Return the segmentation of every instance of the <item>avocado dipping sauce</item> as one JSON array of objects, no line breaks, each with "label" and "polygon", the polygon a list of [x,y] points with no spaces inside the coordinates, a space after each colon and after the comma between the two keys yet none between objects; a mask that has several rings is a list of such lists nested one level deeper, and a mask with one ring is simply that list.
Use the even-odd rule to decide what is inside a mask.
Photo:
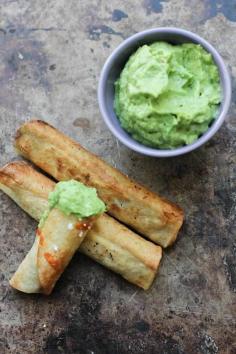
[{"label": "avocado dipping sauce", "polygon": [[42,214],[39,224],[39,228],[43,226],[49,214],[50,210],[56,208],[63,212],[65,215],[69,215],[74,214],[79,220],[95,215],[102,214],[106,209],[105,205],[102,200],[98,197],[97,192],[95,188],[88,187],[81,183],[75,180],[66,181],[58,182],[55,187],[53,191],[49,193],[48,201],[49,205],[48,209]]},{"label": "avocado dipping sauce", "polygon": [[200,45],[189,43],[178,45],[172,45],[165,42],[157,42],[140,47],[129,59],[115,84],[115,95],[114,108],[122,126],[134,139],[147,146],[164,149],[173,149],[184,145],[193,143],[198,137],[206,131],[216,116],[221,100],[221,90],[219,73],[211,55],[203,49]]}]

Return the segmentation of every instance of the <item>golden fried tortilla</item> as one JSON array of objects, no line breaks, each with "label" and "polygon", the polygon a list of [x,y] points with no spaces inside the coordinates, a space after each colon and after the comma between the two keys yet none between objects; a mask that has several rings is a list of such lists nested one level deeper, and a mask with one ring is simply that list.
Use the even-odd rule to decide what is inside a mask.
[{"label": "golden fried tortilla", "polygon": [[85,184],[96,188],[100,197],[106,204],[108,208],[108,213],[124,223],[128,225],[141,234],[164,247],[171,245],[175,241],[178,232],[183,222],[183,212],[179,207],[151,192],[144,187],[136,183],[120,172],[103,161],[98,157],[91,153],[56,129],[44,122],[39,120],[33,120],[21,126],[16,135],[15,144],[16,148],[21,155],[30,160],[46,172],[59,181],[64,180],[75,179]]},{"label": "golden fried tortilla", "polygon": [[[151,285],[154,279],[158,269],[162,255],[162,248],[144,239],[130,230],[108,215],[102,214],[95,222],[80,246],[79,251],[87,255],[99,263],[119,274],[130,282],[135,284],[144,289],[148,289]],[[47,199],[49,193],[54,189],[55,183],[51,180],[35,170],[29,164],[20,161],[16,161],[6,165],[0,169],[0,189],[10,196],[17,204],[36,220],[39,220],[42,214],[47,208],[48,204]],[[22,291],[29,292],[38,292],[40,287],[39,281],[37,281],[36,261],[36,257],[35,253],[38,248],[38,242],[39,238],[37,236],[34,246],[21,264],[17,277],[14,277],[14,287],[19,288],[21,286]],[[28,272],[27,279],[24,279],[24,289],[19,281],[19,274],[23,274]]]},{"label": "golden fried tortilla", "polygon": [[50,294],[54,287],[56,282],[59,278],[65,269],[82,242],[88,232],[88,228],[93,223],[92,219],[84,221],[88,227],[78,229],[77,225],[78,220],[74,215],[67,216],[57,209],[52,209],[49,214],[42,228],[37,229],[35,241],[30,251],[20,265],[10,281],[11,286],[21,291],[28,293],[39,293]]}]

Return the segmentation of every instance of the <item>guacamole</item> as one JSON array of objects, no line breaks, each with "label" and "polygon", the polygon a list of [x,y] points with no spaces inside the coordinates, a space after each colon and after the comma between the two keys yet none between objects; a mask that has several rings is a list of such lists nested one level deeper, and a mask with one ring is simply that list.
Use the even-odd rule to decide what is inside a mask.
[{"label": "guacamole", "polygon": [[151,147],[173,149],[193,142],[208,129],[209,125],[216,116],[221,98],[221,94],[219,73],[211,55],[204,50],[200,45],[192,44],[172,45],[165,42],[157,42],[150,45],[145,45],[139,48],[129,59],[115,84],[115,95],[114,108],[122,127],[136,140],[143,144]]},{"label": "guacamole", "polygon": [[79,182],[75,180],[70,180],[57,183],[54,190],[50,193],[48,199],[49,205],[49,209],[44,212],[41,218],[39,226],[40,227],[43,225],[51,209],[56,208],[60,210],[66,215],[72,214],[76,216],[80,219],[103,213],[106,209],[105,205],[101,199],[97,195],[96,188],[90,188]]}]

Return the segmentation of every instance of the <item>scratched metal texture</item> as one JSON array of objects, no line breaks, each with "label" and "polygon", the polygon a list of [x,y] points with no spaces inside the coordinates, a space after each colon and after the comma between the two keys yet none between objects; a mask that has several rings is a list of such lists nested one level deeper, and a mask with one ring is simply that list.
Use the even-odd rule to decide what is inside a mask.
[{"label": "scratched metal texture", "polygon": [[[236,1],[219,0],[215,1],[183,0],[164,1],[146,0],[81,1],[51,0],[20,1],[0,0],[0,165],[16,158],[12,143],[16,128],[31,117],[39,117],[56,126],[113,165],[153,190],[178,203],[185,209],[186,221],[175,245],[165,252],[159,273],[151,290],[144,292],[87,258],[77,254],[61,278],[51,296],[26,295],[10,289],[8,281],[29,249],[33,241],[36,224],[5,195],[0,194],[0,354],[54,354],[58,353],[101,354],[199,354],[236,354],[236,329],[235,325],[236,297],[236,243],[235,239],[236,185],[236,108],[235,103],[236,91]],[[218,134],[207,144],[197,151],[182,157],[170,159],[157,159],[145,157],[132,152],[119,144],[106,128],[99,113],[96,94],[99,74],[106,58],[123,39],[138,31],[157,26],[176,26],[195,31],[215,45],[229,66],[233,84],[233,102],[226,122]]]}]

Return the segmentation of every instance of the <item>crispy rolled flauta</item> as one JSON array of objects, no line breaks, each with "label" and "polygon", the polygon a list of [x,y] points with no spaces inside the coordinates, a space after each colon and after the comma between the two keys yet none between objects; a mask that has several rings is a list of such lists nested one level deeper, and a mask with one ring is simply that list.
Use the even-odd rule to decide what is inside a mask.
[{"label": "crispy rolled flauta", "polygon": [[98,197],[95,189],[87,187],[76,181],[72,180],[65,182],[61,182],[55,186],[55,190],[49,194],[49,205],[40,221],[36,234],[36,239],[30,251],[20,265],[10,281],[11,286],[21,291],[28,293],[39,293],[50,294],[56,282],[81,244],[89,229],[91,229],[94,222],[99,215],[105,211],[105,205]]},{"label": "crispy rolled flauta", "polygon": [[57,180],[67,180],[73,178],[97,189],[100,197],[106,204],[108,209],[108,213],[137,231],[148,238],[166,248],[175,241],[178,232],[183,222],[183,211],[177,206],[151,192],[142,186],[134,182],[116,169],[112,167],[93,154],[86,150],[77,143],[43,121],[35,120],[27,123],[20,127],[17,133],[15,143],[16,148],[21,155],[30,160]]},{"label": "crispy rolled flauta", "polygon": [[31,249],[22,262],[13,276],[10,281],[11,286],[23,292],[30,293],[39,293],[50,294],[56,282],[59,278],[81,244],[88,231],[88,228],[92,226],[92,220],[86,219],[83,224],[87,226],[78,230],[77,225],[78,220],[74,215],[67,216],[58,209],[52,209],[49,214],[44,224],[41,229],[37,229],[35,241]]},{"label": "crispy rolled flauta", "polygon": [[[104,266],[119,274],[132,283],[136,284],[144,289],[148,289],[151,285],[158,269],[162,254],[161,248],[144,239],[127,228],[108,215],[102,214],[94,223],[92,228],[88,233],[80,246],[79,251],[85,254]],[[7,194],[23,209],[36,220],[39,220],[42,214],[48,207],[48,194],[54,189],[55,183],[51,180],[35,170],[29,165],[24,162],[12,162],[0,169],[0,188]],[[40,237],[38,237],[26,261],[21,266],[23,271],[29,261],[32,265],[32,260],[34,260]],[[31,270],[34,276],[35,270],[35,266]]]}]

